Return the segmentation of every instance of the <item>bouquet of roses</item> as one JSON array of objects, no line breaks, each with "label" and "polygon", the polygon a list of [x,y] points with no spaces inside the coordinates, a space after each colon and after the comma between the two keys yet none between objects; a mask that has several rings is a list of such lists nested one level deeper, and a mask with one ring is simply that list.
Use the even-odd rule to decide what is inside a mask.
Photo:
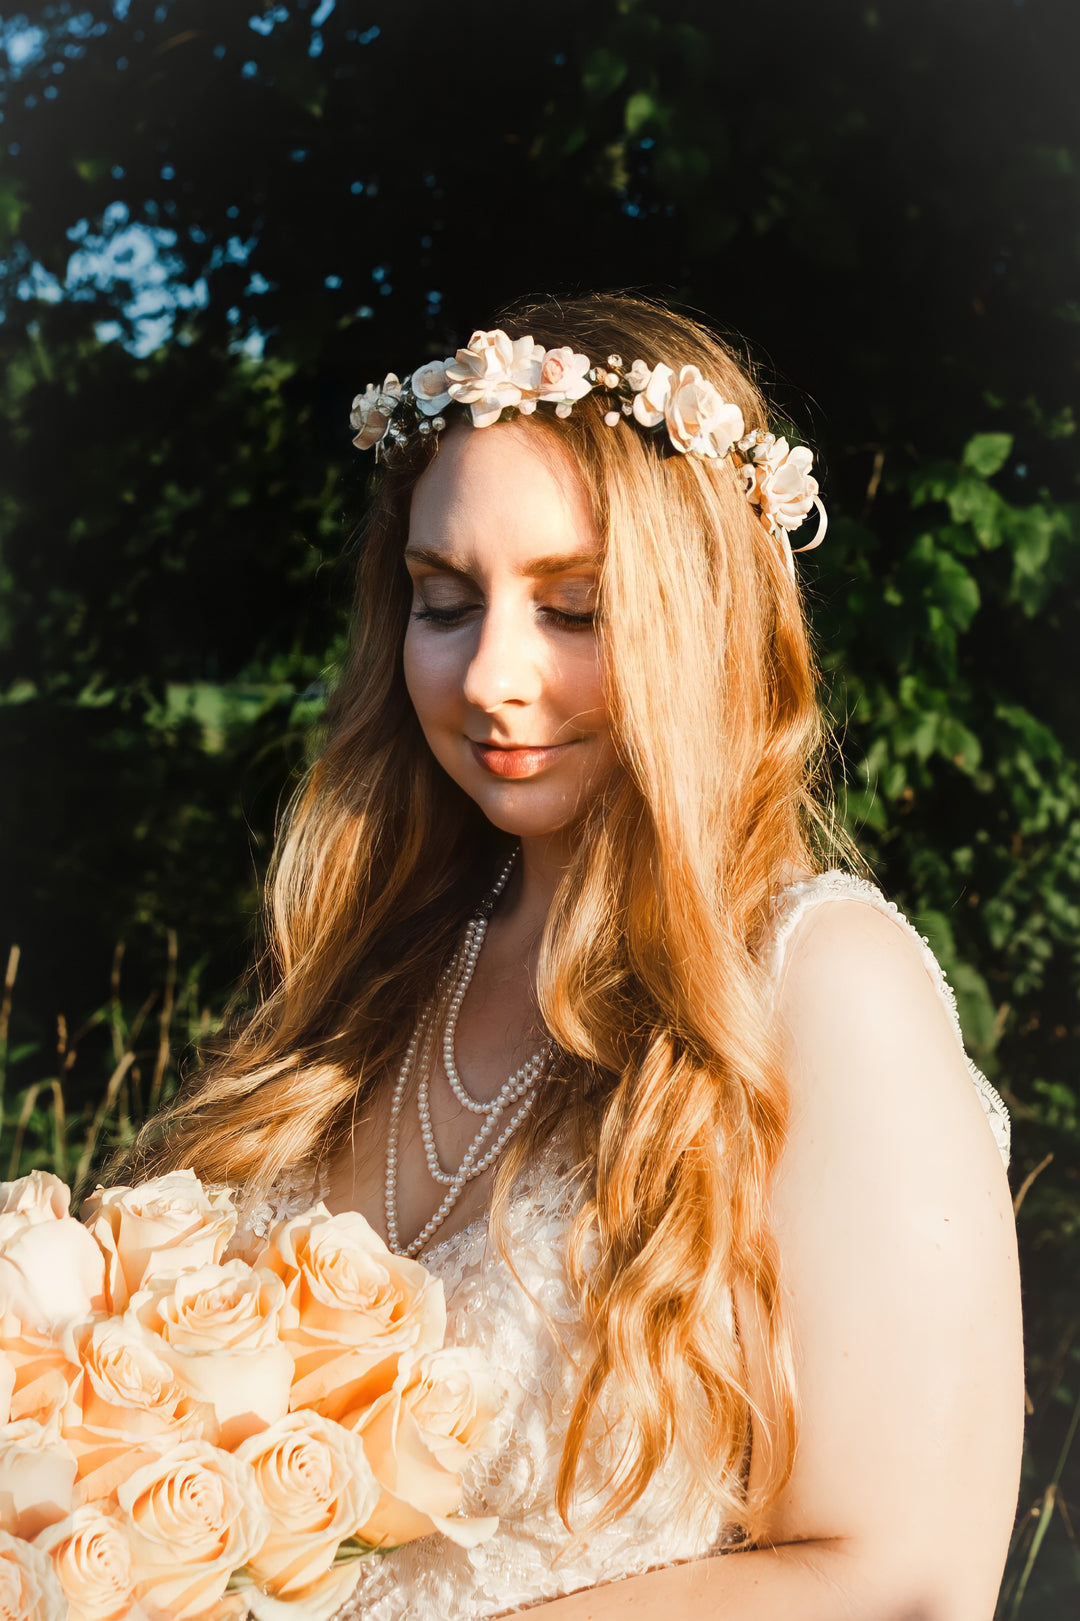
[{"label": "bouquet of roses", "polygon": [[229,1190],[203,1185],[190,1170],[162,1176],[133,1188],[98,1189],[79,1222],[69,1215],[69,1189],[56,1177],[36,1171],[0,1188],[0,1617],[5,1621],[159,1621],[254,1616],[260,1621],[324,1621],[345,1601],[359,1580],[358,1560],[437,1531],[468,1547],[493,1534],[497,1520],[462,1516],[462,1469],[489,1437],[506,1395],[476,1352],[444,1345],[446,1321],[442,1282],[416,1262],[393,1254],[357,1212],[332,1215],[322,1204],[279,1224],[244,1258],[230,1252],[239,1217]]}]

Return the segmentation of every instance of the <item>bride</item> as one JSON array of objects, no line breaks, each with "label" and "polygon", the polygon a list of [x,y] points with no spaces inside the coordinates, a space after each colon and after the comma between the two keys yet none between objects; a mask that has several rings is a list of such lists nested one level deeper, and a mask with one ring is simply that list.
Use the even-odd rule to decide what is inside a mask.
[{"label": "bride", "polygon": [[824,727],[792,551],[803,519],[825,525],[808,450],[769,436],[765,401],[743,367],[709,331],[664,305],[623,294],[523,305],[456,353],[357,397],[357,445],[376,448],[376,488],[362,539],[352,645],[316,760],[284,820],[268,894],[268,950],[253,1007],[135,1155],[140,1176],[182,1166],[245,1187],[255,1230],[321,1196],[333,1211],[358,1209],[381,1235],[443,1277],[452,1342],[483,1348],[512,1393],[499,1433],[468,1474],[466,1511],[499,1515],[498,1533],[473,1549],[425,1538],[368,1564],[342,1619],[454,1621],[538,1608],[552,1621],[884,1618],[987,1621],[993,1612],[1017,1498],[1023,1418],[1021,1323],[1004,1105],[963,1051],[953,996],[929,947],[875,885],[847,871],[858,860],[831,818],[820,782]]}]

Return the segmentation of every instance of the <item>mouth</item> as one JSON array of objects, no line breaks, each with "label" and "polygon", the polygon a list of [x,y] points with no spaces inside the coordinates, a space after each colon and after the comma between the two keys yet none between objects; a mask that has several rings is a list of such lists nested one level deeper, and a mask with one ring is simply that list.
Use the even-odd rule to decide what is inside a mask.
[{"label": "mouth", "polygon": [[521,745],[511,746],[479,743],[468,739],[474,757],[483,768],[498,777],[521,779],[537,775],[557,762],[580,738],[564,744],[545,746]]}]

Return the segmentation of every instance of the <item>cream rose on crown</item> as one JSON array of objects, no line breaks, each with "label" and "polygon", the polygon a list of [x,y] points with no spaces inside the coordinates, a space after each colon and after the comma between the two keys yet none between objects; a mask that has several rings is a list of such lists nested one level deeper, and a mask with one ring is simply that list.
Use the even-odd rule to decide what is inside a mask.
[{"label": "cream rose on crown", "polygon": [[697,366],[683,366],[671,382],[665,408],[665,415],[669,436],[676,449],[710,459],[727,456],[735,442],[743,436],[746,426],[739,406],[724,401],[714,386],[705,380]]},{"label": "cream rose on crown", "polygon": [[396,374],[390,373],[385,376],[382,385],[369,384],[362,395],[358,394],[352,402],[350,422],[356,433],[353,443],[357,448],[364,449],[369,448],[381,440],[387,429],[394,401],[401,395],[401,385]]}]

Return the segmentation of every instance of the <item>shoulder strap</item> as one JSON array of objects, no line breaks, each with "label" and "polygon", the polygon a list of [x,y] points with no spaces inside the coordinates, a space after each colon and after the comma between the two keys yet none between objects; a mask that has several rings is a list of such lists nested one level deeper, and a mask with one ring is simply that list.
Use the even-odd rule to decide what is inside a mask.
[{"label": "shoulder strap", "polygon": [[774,983],[778,983],[788,944],[802,917],[817,904],[840,897],[861,900],[883,913],[915,939],[929,977],[945,1008],[952,1028],[962,1050],[978,1095],[1004,1162],[1008,1167],[1011,1150],[1011,1124],[1008,1110],[1000,1095],[966,1052],[954,992],[926,937],[921,935],[895,902],[888,900],[877,886],[853,874],[834,868],[789,886],[780,892],[775,901],[771,936],[763,956]]}]

